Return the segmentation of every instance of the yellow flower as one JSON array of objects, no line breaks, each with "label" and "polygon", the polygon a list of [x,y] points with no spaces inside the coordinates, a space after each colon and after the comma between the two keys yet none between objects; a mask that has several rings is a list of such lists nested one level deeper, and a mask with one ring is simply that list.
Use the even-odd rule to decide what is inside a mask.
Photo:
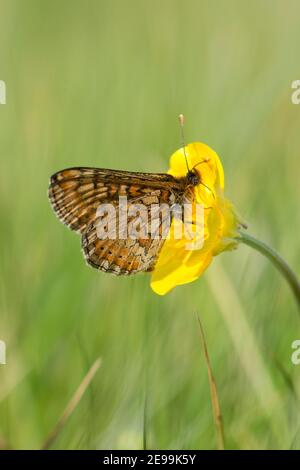
[{"label": "yellow flower", "polygon": [[[163,295],[176,286],[194,281],[201,275],[211,262],[213,257],[223,251],[235,248],[237,244],[233,239],[237,234],[237,230],[241,224],[232,205],[224,196],[224,171],[218,155],[209,147],[202,143],[193,143],[185,146],[185,152],[190,170],[198,165],[195,169],[200,175],[202,181],[194,187],[193,206],[200,203],[204,209],[204,216],[203,245],[197,249],[186,249],[190,240],[185,237],[177,240],[174,235],[178,226],[182,224],[181,220],[174,218],[170,230],[169,236],[164,243],[152,274],[151,287],[158,294]],[[176,178],[181,178],[187,175],[187,168],[183,147],[171,156],[169,173]],[[192,231],[195,232],[195,226]]]}]

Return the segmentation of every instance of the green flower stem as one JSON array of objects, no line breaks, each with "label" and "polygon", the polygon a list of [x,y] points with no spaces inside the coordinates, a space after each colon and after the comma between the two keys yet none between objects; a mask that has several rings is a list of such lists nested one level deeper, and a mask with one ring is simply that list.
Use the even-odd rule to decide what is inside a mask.
[{"label": "green flower stem", "polygon": [[239,232],[239,235],[236,239],[245,244],[255,249],[261,253],[269,259],[280,272],[286,280],[290,286],[295,296],[299,308],[300,310],[300,284],[298,279],[296,275],[289,266],[283,258],[277,254],[274,250],[264,243],[249,235],[243,232]]}]

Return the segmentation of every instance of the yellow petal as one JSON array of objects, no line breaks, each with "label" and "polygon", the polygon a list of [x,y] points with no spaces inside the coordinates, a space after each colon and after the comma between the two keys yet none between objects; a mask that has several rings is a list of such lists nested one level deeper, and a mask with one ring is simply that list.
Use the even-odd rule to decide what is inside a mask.
[{"label": "yellow petal", "polygon": [[173,239],[174,231],[174,226],[177,224],[182,224],[182,222],[174,219],[170,231],[170,239],[166,240],[163,246],[154,270],[152,274],[151,285],[152,289],[159,295],[163,295],[169,291],[177,285],[185,284],[196,280],[206,268],[210,262],[212,257],[212,252],[207,250],[203,247],[198,250],[190,251],[185,247],[192,241],[185,238],[179,240]]},{"label": "yellow petal", "polygon": [[187,167],[185,159],[186,154],[189,169],[195,168],[200,170],[203,181],[208,185],[219,187],[224,190],[224,173],[221,161],[216,153],[210,147],[203,143],[196,142],[189,144],[173,153],[170,159],[170,168],[168,172],[171,175],[178,178],[186,176],[187,172]]}]

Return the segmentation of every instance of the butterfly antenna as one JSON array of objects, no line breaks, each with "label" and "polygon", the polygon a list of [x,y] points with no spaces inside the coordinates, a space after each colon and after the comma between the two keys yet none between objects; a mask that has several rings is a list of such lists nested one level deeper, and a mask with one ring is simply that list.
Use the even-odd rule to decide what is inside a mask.
[{"label": "butterfly antenna", "polygon": [[184,116],[183,114],[179,114],[178,118],[179,120],[180,129],[181,137],[181,146],[182,144],[185,159],[188,171],[188,172],[190,171],[189,167],[186,153],[185,148],[184,130]]},{"label": "butterfly antenna", "polygon": [[202,182],[200,182],[200,185],[202,185],[211,192],[212,195],[215,200],[216,197],[213,190],[208,186]]}]

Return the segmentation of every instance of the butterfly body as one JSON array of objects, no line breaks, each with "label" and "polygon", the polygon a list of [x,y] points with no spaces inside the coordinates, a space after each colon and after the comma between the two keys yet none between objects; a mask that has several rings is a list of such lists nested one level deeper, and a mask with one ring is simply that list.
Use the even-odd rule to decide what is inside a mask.
[{"label": "butterfly body", "polygon": [[[74,167],[57,172],[51,177],[49,189],[49,199],[56,214],[61,221],[70,228],[81,235],[83,253],[89,265],[97,269],[119,275],[124,275],[153,270],[159,253],[165,240],[163,236],[163,223],[169,216],[168,209],[175,204],[183,205],[186,200],[192,202],[194,195],[193,189],[201,180],[200,172],[193,169],[188,171],[185,177],[176,178],[169,174],[155,173],[142,173],[85,167]],[[154,238],[148,226],[143,236],[137,238],[123,237],[119,234],[125,233],[125,228],[120,209],[120,198],[126,198],[127,202],[126,209],[129,215],[134,204],[142,204],[150,214],[152,206],[159,206],[163,208],[154,221],[157,227]],[[98,235],[98,227],[102,220],[97,212],[101,204],[111,204],[116,210],[114,217],[119,229],[113,237],[106,239],[100,239]],[[134,225],[137,217],[127,217],[126,223]]]}]

